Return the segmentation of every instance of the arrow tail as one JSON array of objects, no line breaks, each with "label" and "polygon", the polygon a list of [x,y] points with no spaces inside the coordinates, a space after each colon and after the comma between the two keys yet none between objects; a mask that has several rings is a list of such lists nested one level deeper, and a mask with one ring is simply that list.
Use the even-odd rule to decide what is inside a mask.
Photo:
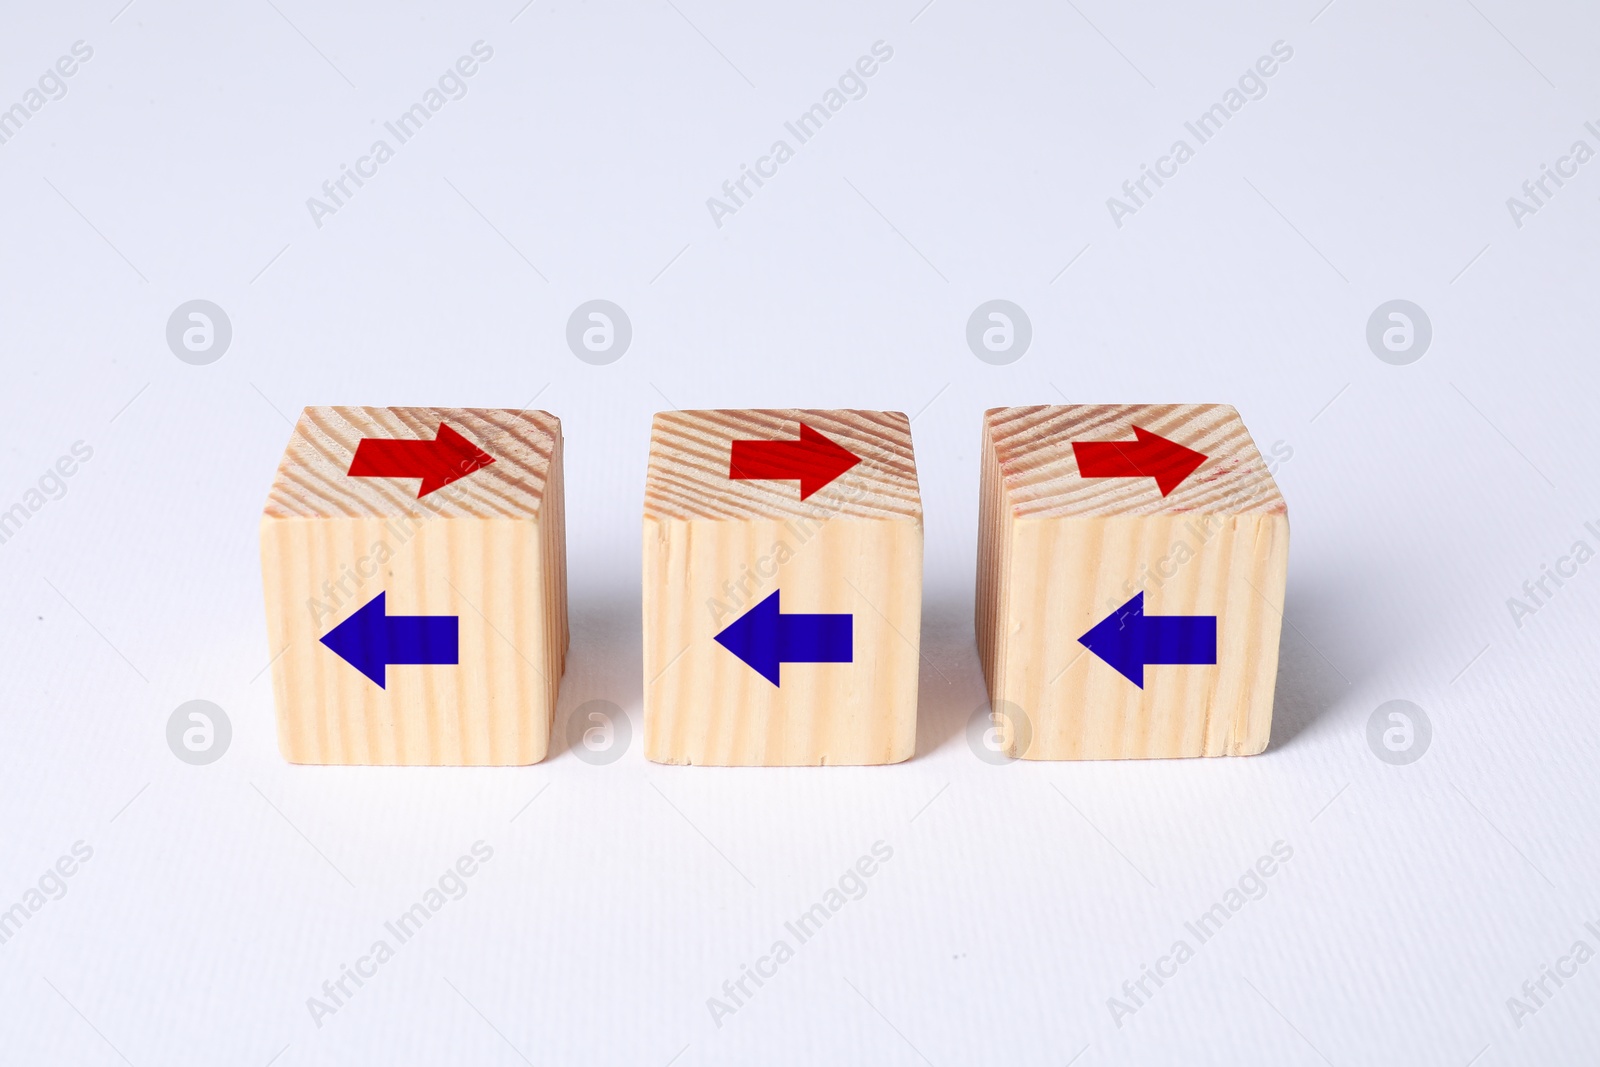
[{"label": "arrow tail", "polygon": [[1215,616],[1147,616],[1143,616],[1143,660],[1146,665],[1208,665],[1217,663],[1217,621]]},{"label": "arrow tail", "polygon": [[778,657],[780,662],[803,663],[853,663],[853,616],[849,614],[796,614],[779,616]]},{"label": "arrow tail", "polygon": [[376,439],[363,439],[358,443],[348,474],[357,477],[418,477],[422,468],[427,466],[432,454],[432,442]]},{"label": "arrow tail", "polygon": [[1087,442],[1073,441],[1072,445],[1081,476],[1087,478],[1137,477],[1145,473],[1137,460],[1136,450],[1138,446],[1136,442]]},{"label": "arrow tail", "polygon": [[459,616],[387,616],[387,644],[385,659],[389,665],[455,665],[459,663]]},{"label": "arrow tail", "polygon": [[750,440],[736,440],[731,443],[729,478],[735,480],[779,480],[800,478],[801,474],[792,458],[792,450],[797,443],[789,442]]},{"label": "arrow tail", "polygon": [[750,441],[732,441],[729,477],[734,480],[792,480],[831,479],[838,471],[837,458],[827,447],[818,447],[807,441]]}]

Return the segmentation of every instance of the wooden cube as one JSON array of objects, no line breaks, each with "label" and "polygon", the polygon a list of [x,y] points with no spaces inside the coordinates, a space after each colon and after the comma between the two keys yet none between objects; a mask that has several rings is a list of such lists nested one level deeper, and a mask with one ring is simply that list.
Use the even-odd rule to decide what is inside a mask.
[{"label": "wooden cube", "polygon": [[273,482],[261,524],[261,553],[280,749],[289,762],[318,764],[529,765],[544,759],[568,643],[560,422],[536,411],[442,408],[316,407],[304,409]]},{"label": "wooden cube", "polygon": [[1269,740],[1288,559],[1288,510],[1261,455],[1233,407],[1222,405],[1069,405],[999,408],[986,411],[983,427],[976,631],[991,704],[1009,754],[1034,759],[1107,759],[1256,754]]},{"label": "wooden cube", "polygon": [[782,409],[665,412],[654,419],[644,508],[643,601],[646,755],[653,761],[676,764],[777,766],[893,763],[914,753],[919,662],[922,546],[921,507],[908,419],[899,412]]}]

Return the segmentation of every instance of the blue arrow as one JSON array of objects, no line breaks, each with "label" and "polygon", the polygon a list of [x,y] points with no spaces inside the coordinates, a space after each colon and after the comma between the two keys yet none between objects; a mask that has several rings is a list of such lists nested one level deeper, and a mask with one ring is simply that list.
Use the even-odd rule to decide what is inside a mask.
[{"label": "blue arrow", "polygon": [[849,614],[780,614],[779,592],[775,591],[715,636],[716,641],[776,686],[780,685],[780,663],[853,662],[853,616]]},{"label": "blue arrow", "polygon": [[1144,684],[1144,667],[1148,665],[1182,665],[1213,664],[1217,662],[1216,616],[1145,616],[1143,608],[1142,590],[1079,638],[1079,642],[1142,689]]},{"label": "blue arrow", "polygon": [[386,665],[454,665],[459,663],[459,616],[387,616],[385,612],[385,592],[380,593],[319,640],[382,688],[386,688]]}]

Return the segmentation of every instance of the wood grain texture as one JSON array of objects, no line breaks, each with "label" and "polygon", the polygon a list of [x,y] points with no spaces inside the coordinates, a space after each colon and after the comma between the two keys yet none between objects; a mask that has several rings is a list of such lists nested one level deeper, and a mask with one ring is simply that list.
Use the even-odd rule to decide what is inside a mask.
[{"label": "wood grain texture", "polygon": [[[749,409],[658,412],[653,421],[644,510],[647,519],[813,519],[819,517],[921,521],[921,506],[908,419],[902,413],[856,410]],[[818,500],[801,501],[794,481],[729,480],[730,441],[737,440],[797,440],[801,421],[863,458]]]},{"label": "wood grain texture", "polygon": [[[976,631],[992,707],[1021,723],[1000,722],[1010,754],[1035,759],[1105,759],[1255,754],[1268,743],[1289,555],[1287,508],[1263,459],[1234,409],[1224,405],[1067,405],[991,409],[983,417]],[[1216,615],[1218,646],[1216,665],[1152,665],[1141,690],[1078,642],[1080,637],[1142,590],[1146,615]],[[1135,425],[1207,455],[1207,460],[1166,498],[1151,478],[1084,478],[1078,470],[1072,440],[1133,440]]]},{"label": "wood grain texture", "polygon": [[[915,746],[921,607],[922,519],[908,419],[896,412],[785,409],[663,412],[654,420],[644,513],[643,599],[646,755],[655,762],[723,766],[881,764],[909,759]],[[715,642],[715,635],[776,589],[783,613],[847,613],[853,616],[853,662],[782,665],[778,687]],[[863,458],[860,463],[802,502],[795,481],[730,481],[728,464],[733,440],[796,440],[801,421]]]},{"label": "wood grain texture", "polygon": [[[269,493],[261,524],[261,553],[280,749],[295,764],[516,765],[538,762],[547,754],[556,696],[568,644],[561,430],[559,420],[545,412],[485,409],[324,407],[304,409]],[[321,643],[321,638],[382,591],[388,614],[459,617],[459,665],[391,665],[382,689]],[[494,462],[418,500],[419,479],[348,476],[360,439],[433,440],[442,421],[495,458]]]}]

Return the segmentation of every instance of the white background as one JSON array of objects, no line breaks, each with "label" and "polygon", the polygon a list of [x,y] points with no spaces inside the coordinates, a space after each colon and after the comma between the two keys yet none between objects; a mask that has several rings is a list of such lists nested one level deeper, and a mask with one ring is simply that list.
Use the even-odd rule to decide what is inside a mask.
[{"label": "white background", "polygon": [[[80,839],[94,855],[0,950],[0,1062],[21,1064],[666,1063],[1577,1063],[1600,1055],[1600,962],[1589,961],[1518,1027],[1506,1003],[1600,921],[1596,700],[1600,563],[1590,562],[1518,628],[1506,603],[1597,523],[1594,256],[1600,164],[1593,161],[1519,228],[1505,202],[1600,119],[1596,12],[1584,4],[1472,0],[1194,5],[805,4],[785,13],[705,0],[372,5],[337,10],[303,1],[8,4],[0,34],[0,107],[16,102],[79,39],[95,54],[0,152],[0,344],[6,380],[0,508],[14,505],[80,439],[94,455],[0,550],[0,908],[13,904]],[[1261,446],[1293,448],[1277,472],[1294,532],[1272,747],[1247,759],[990,766],[968,748],[966,723],[983,700],[971,629],[980,413],[987,405],[1062,402],[1232,402]],[[536,396],[565,425],[573,635],[551,759],[528,769],[291,768],[275,750],[256,523],[293,416],[306,403],[522,406]],[[889,769],[706,770],[649,765],[640,752],[639,514],[650,414],[667,406],[863,406],[911,413],[926,516],[925,654],[916,758]],[[895,52],[855,99],[719,229],[704,204],[880,39]],[[1280,39],[1294,57],[1139,213],[1114,226],[1105,203]],[[494,58],[320,229],[305,203],[479,39]],[[479,839],[495,854],[454,900],[319,1029],[306,1004]],[[894,858],[736,1014],[716,1026],[706,1005],[880,839]],[[1108,1004],[1279,840],[1294,857],[1136,1013],[1115,1022]],[[580,363],[563,340],[571,310],[597,296],[627,309],[635,339],[611,366]],[[999,296],[1027,310],[1033,346],[1009,367],[980,363],[963,336],[972,309]],[[1391,367],[1366,347],[1367,316],[1393,297],[1423,306],[1435,337],[1419,363]],[[224,307],[235,336],[219,362],[191,367],[167,349],[166,318],[193,297]],[[196,697],[224,707],[235,736],[219,762],[189,767],[166,747],[167,717]],[[598,698],[628,710],[634,742],[616,764],[591,767],[565,741],[571,709]],[[1391,698],[1424,708],[1434,737],[1419,762],[1391,767],[1367,747],[1367,717]]]}]

